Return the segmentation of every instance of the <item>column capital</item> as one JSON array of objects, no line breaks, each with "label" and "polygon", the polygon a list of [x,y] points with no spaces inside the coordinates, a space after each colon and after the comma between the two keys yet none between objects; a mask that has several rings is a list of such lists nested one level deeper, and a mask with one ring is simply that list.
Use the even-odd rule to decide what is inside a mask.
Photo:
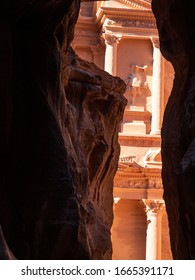
[{"label": "column capital", "polygon": [[118,37],[112,34],[105,34],[107,33],[103,34],[103,38],[104,38],[106,44],[108,44],[112,46],[117,43],[118,44],[122,37]]},{"label": "column capital", "polygon": [[164,207],[164,201],[162,200],[156,200],[144,199],[142,200],[145,206],[145,210],[147,217],[147,225],[146,246],[146,259],[149,260],[157,260],[161,259],[161,245],[162,215]]},{"label": "column capital", "polygon": [[104,70],[110,74],[114,76],[116,76],[117,70],[117,50],[118,44],[121,38],[118,35],[117,37],[113,34],[104,33],[103,36],[103,37],[105,41],[106,46],[105,55],[105,61]]},{"label": "column capital", "polygon": [[157,37],[150,37],[150,39],[152,43],[154,48],[158,48],[159,50],[160,45],[159,38]]},{"label": "column capital", "polygon": [[159,214],[163,213],[164,209],[165,209],[165,205],[163,200],[154,200],[144,199],[142,200],[144,205],[145,211],[145,212],[149,214],[150,213]]}]

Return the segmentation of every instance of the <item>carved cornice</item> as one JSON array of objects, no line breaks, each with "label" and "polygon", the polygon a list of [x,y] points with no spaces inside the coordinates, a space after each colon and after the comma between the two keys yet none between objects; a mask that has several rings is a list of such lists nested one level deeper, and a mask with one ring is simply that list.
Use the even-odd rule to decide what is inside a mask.
[{"label": "carved cornice", "polygon": [[102,15],[104,15],[109,19],[120,19],[118,18],[124,19],[141,20],[151,20],[155,21],[155,19],[153,14],[151,11],[139,10],[133,10],[122,8],[118,8],[102,7]]},{"label": "carved cornice", "polygon": [[159,137],[145,136],[146,135],[142,136],[130,135],[122,133],[119,133],[119,141],[120,145],[125,145],[139,147],[150,147],[148,148],[156,147],[160,147],[161,145],[161,139],[159,135]]},{"label": "carved cornice", "polygon": [[141,22],[146,21],[150,23],[154,22],[155,24],[155,19],[153,14],[151,11],[145,10],[135,10],[124,8],[103,7],[102,7],[100,7],[98,12],[97,13],[96,23],[99,25],[106,25],[108,20],[119,21],[139,21]]}]

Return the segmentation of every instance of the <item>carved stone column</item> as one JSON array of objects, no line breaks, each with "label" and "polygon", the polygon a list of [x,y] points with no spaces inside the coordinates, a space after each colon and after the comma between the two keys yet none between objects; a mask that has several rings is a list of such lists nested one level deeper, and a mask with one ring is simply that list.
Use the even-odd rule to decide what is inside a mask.
[{"label": "carved stone column", "polygon": [[111,75],[116,76],[117,57],[117,46],[120,40],[120,38],[118,38],[113,35],[105,34],[104,37],[106,46],[105,55],[105,63],[104,70],[111,74]]},{"label": "carved stone column", "polygon": [[153,46],[153,68],[152,89],[152,117],[151,130],[151,134],[155,135],[159,135],[161,132],[162,117],[162,113],[163,109],[162,104],[164,104],[164,99],[163,101],[164,95],[164,59],[161,54],[159,47],[159,39],[157,38],[152,37],[151,39]]},{"label": "carved stone column", "polygon": [[143,201],[145,205],[145,209],[147,216],[147,226],[146,247],[146,260],[160,260],[161,258],[161,234],[162,220],[162,216],[164,208],[164,204],[165,203],[154,200],[146,200],[144,199]]}]

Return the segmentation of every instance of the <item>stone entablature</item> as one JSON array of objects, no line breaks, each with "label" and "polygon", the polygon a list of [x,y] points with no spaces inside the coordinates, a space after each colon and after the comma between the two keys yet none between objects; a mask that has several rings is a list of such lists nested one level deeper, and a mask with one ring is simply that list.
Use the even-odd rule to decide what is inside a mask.
[{"label": "stone entablature", "polygon": [[100,27],[98,28],[102,27],[103,32],[122,32],[123,37],[127,34],[131,35],[131,31],[137,32],[137,34],[142,34],[146,36],[150,36],[149,34],[157,35],[156,23],[155,19],[152,14],[151,11],[140,11],[128,9],[116,8],[101,7],[97,12],[96,16],[96,24]]},{"label": "stone entablature", "polygon": [[107,20],[107,25],[110,26],[117,26],[124,27],[143,28],[147,28],[151,29],[152,28],[156,29],[156,23],[154,21],[150,21],[146,20],[148,21],[139,20],[135,19],[136,20],[119,19],[112,19]]},{"label": "stone entablature", "polygon": [[119,163],[119,168],[115,177],[114,184],[114,186],[119,188],[148,189],[162,189],[161,171],[158,169],[140,168],[136,170],[136,168],[131,167],[127,168],[123,168],[123,165]]},{"label": "stone entablature", "polygon": [[139,135],[139,136],[135,134],[136,135],[132,135],[121,133],[119,133],[119,141],[120,145],[128,146],[145,147],[160,147],[161,145],[161,140],[160,136],[154,136],[156,137],[149,135]]},{"label": "stone entablature", "polygon": [[112,20],[117,20],[121,19],[122,20],[126,20],[128,19],[133,21],[136,20],[147,21],[152,22],[156,22],[154,17],[151,11],[145,11],[135,10],[127,8],[118,8],[116,4],[116,7],[107,7],[103,6],[99,7],[99,8],[96,13],[96,17],[95,22],[99,24],[100,25],[107,19],[109,20],[114,19]]}]

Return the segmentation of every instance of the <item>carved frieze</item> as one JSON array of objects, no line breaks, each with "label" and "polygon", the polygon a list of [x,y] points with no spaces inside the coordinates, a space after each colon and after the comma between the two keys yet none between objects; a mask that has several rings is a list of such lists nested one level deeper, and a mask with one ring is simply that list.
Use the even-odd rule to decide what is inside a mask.
[{"label": "carved frieze", "polygon": [[133,163],[135,161],[136,157],[137,156],[127,156],[125,157],[121,157],[119,158],[119,162],[128,162]]},{"label": "carved frieze", "polygon": [[127,135],[129,136],[123,135],[121,132],[119,135],[119,141],[120,145],[125,145],[139,147],[160,147],[161,144],[161,140],[159,136],[159,138],[149,137],[139,137],[133,136]]},{"label": "carved frieze", "polygon": [[157,28],[156,23],[155,21],[132,20],[123,19],[125,20],[118,19],[114,19],[114,20],[109,19],[107,22],[107,25],[116,26],[131,27],[144,28],[155,29]]},{"label": "carved frieze", "polygon": [[123,176],[116,176],[115,180],[114,181],[114,187],[115,187],[123,189],[133,189],[152,190],[158,190],[162,189],[162,182],[159,178],[154,180],[147,179],[140,176],[139,178],[137,177],[128,176],[128,178],[124,178]]},{"label": "carved frieze", "polygon": [[162,187],[161,170],[151,169],[139,168],[135,168],[131,166],[129,167],[124,165],[124,168],[119,162],[119,168],[116,174],[114,186],[119,188],[148,189],[162,189]]}]

